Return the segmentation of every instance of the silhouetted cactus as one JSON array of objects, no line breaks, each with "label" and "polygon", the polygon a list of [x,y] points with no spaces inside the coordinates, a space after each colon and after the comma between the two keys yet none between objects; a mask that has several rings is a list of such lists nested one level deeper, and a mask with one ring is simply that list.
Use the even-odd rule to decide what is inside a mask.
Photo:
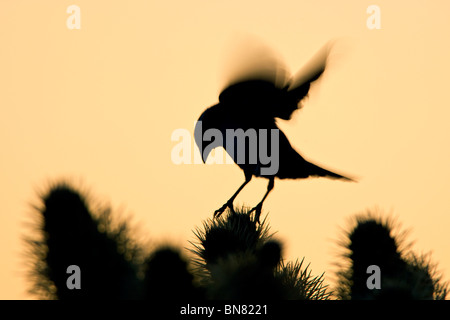
[{"label": "silhouetted cactus", "polygon": [[289,263],[285,265],[282,259],[282,247],[280,243],[273,239],[266,224],[265,220],[260,224],[251,219],[246,208],[229,211],[216,220],[208,220],[203,224],[204,230],[198,229],[194,232],[198,239],[198,243],[193,243],[194,247],[192,252],[197,255],[196,261],[198,269],[197,274],[202,280],[202,284],[206,289],[207,298],[217,299],[325,299],[329,296],[323,283],[322,277],[312,277],[310,272],[301,269],[302,263]]},{"label": "silhouetted cactus", "polygon": [[[109,209],[105,209],[97,215],[91,213],[86,197],[65,183],[60,183],[50,188],[50,191],[42,196],[42,205],[36,207],[40,220],[37,226],[41,237],[33,239],[29,236],[27,240],[34,258],[34,268],[30,279],[35,283],[31,291],[45,298],[71,299],[84,298],[133,298],[138,296],[141,290],[141,286],[138,277],[138,263],[139,249],[133,245],[127,234],[127,227],[126,223],[119,224],[118,228],[111,228]],[[81,290],[69,289],[66,282],[69,276],[66,269],[71,265],[77,265],[81,271]]]},{"label": "silhouetted cactus", "polygon": [[202,298],[202,292],[200,288],[194,286],[193,280],[193,276],[189,270],[188,263],[181,255],[178,249],[167,247],[160,247],[151,254],[146,261],[145,280],[145,298],[152,300],[177,300],[186,299],[193,300]]},{"label": "silhouetted cactus", "polygon": [[[445,299],[447,290],[446,285],[441,283],[439,277],[430,263],[423,258],[417,258],[412,252],[408,252],[408,247],[403,240],[404,234],[394,234],[392,221],[374,217],[370,212],[367,216],[356,216],[356,226],[346,235],[347,239],[344,245],[347,249],[345,256],[349,265],[338,273],[337,297],[341,299],[350,299],[354,300],[369,299]],[[370,275],[367,268],[372,265],[378,266],[381,272],[381,289],[369,288],[367,281]]]},{"label": "silhouetted cactus", "polygon": [[[304,260],[286,263],[283,259],[281,242],[273,238],[265,218],[260,224],[251,217],[248,208],[230,210],[216,219],[208,219],[203,222],[203,227],[194,230],[196,241],[191,242],[193,256],[185,256],[180,249],[162,245],[146,255],[149,250],[134,240],[127,222],[119,222],[113,217],[109,208],[96,206],[88,196],[65,183],[58,183],[40,196],[42,203],[36,206],[37,234],[27,236],[27,254],[32,257],[29,278],[32,282],[31,292],[40,298],[53,299],[147,299],[151,301],[168,300],[230,299],[277,300],[295,299],[300,300],[329,300],[331,293],[322,276],[312,276],[309,264],[304,267]],[[335,294],[338,299],[445,299],[448,285],[442,281],[429,257],[414,255],[404,241],[404,234],[396,232],[392,220],[377,218],[370,214],[357,217],[343,244],[347,251],[344,257],[348,262],[338,273],[338,283]],[[69,288],[67,268],[72,265],[79,266],[81,271],[81,290]],[[368,288],[368,268],[373,264],[381,269],[381,289]]]},{"label": "silhouetted cactus", "polygon": [[282,282],[285,294],[285,299],[296,300],[329,300],[331,296],[332,292],[328,290],[329,286],[324,283],[324,272],[319,276],[313,277],[309,268],[309,264],[305,267],[303,267],[304,258],[300,261],[288,262],[285,266],[283,262],[277,270],[276,275]]},{"label": "silhouetted cactus", "polygon": [[247,213],[245,207],[240,210],[235,209],[237,212],[228,211],[228,214],[222,216],[217,219],[208,219],[203,224],[203,229],[197,228],[194,233],[198,240],[198,243],[190,242],[194,245],[195,249],[191,250],[198,258],[195,262],[201,267],[205,267],[209,264],[214,264],[219,259],[238,252],[243,253],[255,253],[264,243],[270,239],[269,229],[265,224],[265,220],[260,224],[252,220]]}]

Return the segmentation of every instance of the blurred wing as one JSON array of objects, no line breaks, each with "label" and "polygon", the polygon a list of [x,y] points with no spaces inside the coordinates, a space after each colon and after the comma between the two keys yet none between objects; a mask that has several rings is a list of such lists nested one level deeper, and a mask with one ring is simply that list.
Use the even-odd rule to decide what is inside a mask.
[{"label": "blurred wing", "polygon": [[285,87],[288,80],[291,76],[285,65],[281,56],[264,43],[263,41],[255,37],[244,36],[238,39],[229,46],[233,49],[228,52],[224,65],[224,70],[222,73],[224,76],[224,88],[230,87],[234,84],[251,80],[259,80],[271,83],[276,87],[281,88]]},{"label": "blurred wing", "polygon": [[234,45],[235,49],[232,53],[228,55],[227,63],[225,63],[226,71],[226,84],[219,96],[219,101],[228,107],[238,110],[240,115],[244,116],[265,116],[270,115],[274,104],[279,98],[280,92],[287,85],[290,74],[282,61],[281,57],[258,39],[251,37],[244,37]]},{"label": "blurred wing", "polygon": [[328,56],[332,46],[333,45],[329,42],[322,47],[310,60],[302,69],[293,76],[287,89],[288,94],[293,97],[299,102],[308,94],[310,87],[311,83],[316,80],[321,76],[325,69],[327,61]]},{"label": "blurred wing", "polygon": [[229,108],[238,110],[241,117],[275,118],[290,119],[294,111],[298,109],[298,104],[309,92],[310,84],[321,76],[325,69],[327,58],[332,45],[328,43],[317,52],[313,57],[297,74],[290,78],[286,68],[280,57],[267,47],[251,37],[241,44],[239,54],[234,54],[233,65],[226,68],[232,76],[228,78],[227,85],[219,96],[219,101]]}]

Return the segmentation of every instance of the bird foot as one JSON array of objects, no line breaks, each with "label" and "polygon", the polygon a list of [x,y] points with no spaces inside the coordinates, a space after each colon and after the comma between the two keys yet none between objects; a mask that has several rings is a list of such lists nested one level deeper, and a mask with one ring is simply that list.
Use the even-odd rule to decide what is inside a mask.
[{"label": "bird foot", "polygon": [[260,203],[257,205],[248,212],[249,216],[254,210],[255,212],[254,221],[258,223],[260,223],[259,220],[261,214],[262,208],[262,203]]},{"label": "bird foot", "polygon": [[215,211],[213,216],[214,218],[218,218],[226,209],[227,208],[228,208],[234,213],[233,205],[233,201],[227,201],[222,207]]}]

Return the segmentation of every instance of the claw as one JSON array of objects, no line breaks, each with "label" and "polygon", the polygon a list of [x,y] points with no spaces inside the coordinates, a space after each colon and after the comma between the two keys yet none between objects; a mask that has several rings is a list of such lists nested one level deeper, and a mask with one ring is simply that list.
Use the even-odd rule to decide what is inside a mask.
[{"label": "claw", "polygon": [[262,203],[259,203],[258,205],[251,209],[248,213],[249,215],[254,211],[255,211],[255,215],[254,220],[256,223],[260,223],[259,219],[261,214],[262,208]]},{"label": "claw", "polygon": [[219,209],[214,212],[213,216],[215,219],[219,217],[226,209],[226,208],[230,208],[231,211],[234,212],[233,207],[233,202],[231,201],[229,201],[226,203]]}]

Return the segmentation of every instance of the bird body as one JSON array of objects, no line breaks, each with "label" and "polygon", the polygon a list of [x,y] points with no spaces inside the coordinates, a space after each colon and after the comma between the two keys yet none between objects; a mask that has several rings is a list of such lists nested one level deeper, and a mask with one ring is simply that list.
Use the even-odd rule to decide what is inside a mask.
[{"label": "bird body", "polygon": [[[297,152],[291,145],[288,139],[281,129],[278,127],[274,118],[267,117],[260,113],[255,116],[248,115],[242,112],[237,108],[229,107],[227,104],[219,103],[207,109],[200,117],[198,121],[201,121],[203,132],[196,131],[196,140],[198,145],[200,145],[199,140],[203,133],[210,128],[218,129],[222,135],[222,140],[211,142],[210,150],[216,147],[224,147],[227,153],[244,172],[245,176],[250,176],[270,178],[274,176],[280,179],[293,179],[306,178],[316,176],[352,180],[343,176],[320,167],[308,161]],[[265,139],[267,142],[266,150],[271,150],[276,143],[278,145],[277,152],[278,169],[276,173],[270,174],[263,174],[260,169],[270,166],[270,164],[262,163],[260,158],[261,152],[261,144]],[[252,141],[247,135],[247,141],[236,141],[240,138],[235,135],[227,134],[227,130],[232,133],[240,129],[244,133],[252,132],[256,138]],[[237,145],[240,143],[245,144],[245,161],[238,161],[239,157]],[[250,150],[253,146],[253,159],[257,159],[256,163],[251,163],[250,158]],[[228,142],[229,137],[235,138],[235,141]],[[207,154],[203,154],[203,160],[206,161]],[[276,137],[271,133],[275,131],[277,132]],[[276,155],[271,154],[272,158]]]}]

